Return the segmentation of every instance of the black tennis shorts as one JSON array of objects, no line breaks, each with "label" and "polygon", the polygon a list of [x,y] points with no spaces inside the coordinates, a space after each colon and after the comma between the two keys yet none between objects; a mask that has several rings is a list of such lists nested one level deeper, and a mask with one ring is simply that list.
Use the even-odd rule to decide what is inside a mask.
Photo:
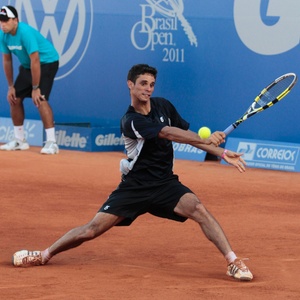
[{"label": "black tennis shorts", "polygon": [[[44,64],[41,64],[41,76],[39,85],[42,95],[44,95],[46,100],[49,100],[49,98],[52,88],[55,76],[58,70],[59,64],[58,60],[56,62]],[[24,98],[28,97],[31,98],[32,88],[32,82],[31,69],[27,69],[20,65],[19,69],[19,73],[14,84],[16,92],[16,96],[19,98]]]},{"label": "black tennis shorts", "polygon": [[179,182],[177,175],[172,175],[170,178],[156,183],[152,182],[146,185],[135,180],[131,179],[126,179],[120,183],[116,190],[113,191],[98,212],[102,212],[124,217],[126,218],[116,226],[128,226],[139,216],[146,213],[149,213],[158,217],[170,219],[175,221],[184,222],[187,218],[178,215],[174,213],[174,209],[182,196],[187,193],[193,193],[190,189]]}]

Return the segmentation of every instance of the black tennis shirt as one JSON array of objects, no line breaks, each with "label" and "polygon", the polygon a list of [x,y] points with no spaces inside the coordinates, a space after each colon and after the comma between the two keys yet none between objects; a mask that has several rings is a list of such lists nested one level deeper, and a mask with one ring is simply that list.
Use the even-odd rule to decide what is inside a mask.
[{"label": "black tennis shirt", "polygon": [[183,119],[172,104],[167,99],[155,97],[150,99],[151,105],[151,111],[147,116],[136,112],[131,105],[121,120],[121,132],[123,136],[128,159],[131,165],[130,171],[122,178],[133,178],[139,181],[155,181],[165,179],[173,174],[173,161],[174,157],[172,141],[165,139],[158,138],[159,133],[163,127],[168,126],[177,127],[188,131],[189,123]]}]

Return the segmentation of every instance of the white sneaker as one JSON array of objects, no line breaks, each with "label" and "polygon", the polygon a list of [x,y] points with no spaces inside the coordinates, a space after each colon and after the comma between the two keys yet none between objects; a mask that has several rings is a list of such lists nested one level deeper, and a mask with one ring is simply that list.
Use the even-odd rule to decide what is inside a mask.
[{"label": "white sneaker", "polygon": [[17,150],[25,150],[29,149],[29,144],[27,143],[25,139],[22,141],[18,139],[14,139],[6,144],[0,146],[0,150],[12,151]]},{"label": "white sneaker", "polygon": [[48,141],[44,144],[46,145],[41,149],[40,153],[43,154],[57,154],[59,153],[59,149],[57,143],[52,141]]},{"label": "white sneaker", "polygon": [[22,250],[15,253],[14,254],[12,258],[12,262],[14,266],[19,267],[25,267],[42,265],[43,264],[42,260],[41,251],[34,251]]},{"label": "white sneaker", "polygon": [[235,261],[229,264],[227,270],[227,275],[232,277],[238,280],[245,281],[250,281],[253,279],[253,275],[252,274],[246,265],[244,264],[243,259],[236,258]]}]

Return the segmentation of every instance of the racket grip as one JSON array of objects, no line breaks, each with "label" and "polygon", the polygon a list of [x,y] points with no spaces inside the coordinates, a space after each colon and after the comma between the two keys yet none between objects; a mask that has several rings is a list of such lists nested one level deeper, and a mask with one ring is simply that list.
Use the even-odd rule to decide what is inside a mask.
[{"label": "racket grip", "polygon": [[223,132],[227,135],[226,136],[230,134],[235,128],[233,125],[228,126]]}]

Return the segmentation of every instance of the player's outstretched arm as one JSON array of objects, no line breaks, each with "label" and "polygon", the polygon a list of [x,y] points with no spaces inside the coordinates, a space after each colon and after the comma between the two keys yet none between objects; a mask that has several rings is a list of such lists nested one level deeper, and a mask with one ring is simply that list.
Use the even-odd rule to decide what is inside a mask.
[{"label": "player's outstretched arm", "polygon": [[201,139],[199,135],[196,133],[190,130],[183,130],[179,128],[170,126],[166,126],[160,131],[159,136],[161,138],[163,138],[179,143],[189,144],[203,150],[207,151],[206,149],[202,149],[203,145],[210,145],[214,147],[216,147],[225,142],[225,135],[223,132],[219,132],[219,131],[213,133],[209,138],[205,139]]},{"label": "player's outstretched arm", "polygon": [[172,141],[180,143],[189,144],[193,146],[209,153],[215,156],[221,157],[228,163],[236,167],[241,173],[245,172],[245,168],[246,164],[242,157],[243,153],[238,153],[228,150],[224,153],[225,149],[218,146],[225,142],[225,134],[219,131],[215,132],[207,139],[201,139],[198,134],[189,130],[183,130],[179,128],[166,126],[161,131],[159,134],[159,138],[165,138]]}]

